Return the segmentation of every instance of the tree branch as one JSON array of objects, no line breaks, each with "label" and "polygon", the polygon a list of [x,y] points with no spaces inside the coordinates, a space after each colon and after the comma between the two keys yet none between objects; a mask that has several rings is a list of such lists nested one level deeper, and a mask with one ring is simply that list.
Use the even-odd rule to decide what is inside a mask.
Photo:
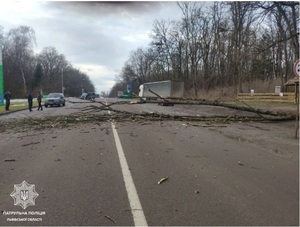
[{"label": "tree branch", "polygon": [[294,37],[299,35],[299,31],[298,33],[292,34],[290,37],[281,39],[276,41],[270,45],[266,48],[263,48],[257,47],[258,50],[262,52],[268,51],[269,49],[275,46],[280,43],[285,42],[293,38],[294,38]]}]

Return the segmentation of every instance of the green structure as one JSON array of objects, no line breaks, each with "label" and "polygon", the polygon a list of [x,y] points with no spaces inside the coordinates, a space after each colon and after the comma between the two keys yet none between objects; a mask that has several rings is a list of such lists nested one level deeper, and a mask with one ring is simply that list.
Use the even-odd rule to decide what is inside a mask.
[{"label": "green structure", "polygon": [[130,90],[129,92],[125,91],[123,93],[119,98],[128,99],[132,99],[132,93]]},{"label": "green structure", "polygon": [[3,70],[2,55],[2,48],[0,44],[0,106],[4,106],[4,90],[3,75]]}]

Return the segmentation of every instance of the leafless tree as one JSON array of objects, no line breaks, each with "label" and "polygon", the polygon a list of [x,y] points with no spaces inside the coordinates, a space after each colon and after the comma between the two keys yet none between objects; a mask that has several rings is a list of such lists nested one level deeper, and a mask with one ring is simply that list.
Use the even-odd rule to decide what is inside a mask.
[{"label": "leafless tree", "polygon": [[[293,2],[216,2],[212,3],[194,2],[177,2],[183,17],[178,21],[154,20],[149,51],[136,50],[127,63],[127,77],[130,73],[129,68],[133,71],[132,76],[139,78],[143,81],[154,81],[167,79],[184,81],[186,90],[197,97],[200,89],[207,91],[217,86],[223,88],[230,86],[234,88],[233,93],[243,92],[243,85],[247,82],[249,91],[254,80],[271,80],[277,77],[282,77],[282,85],[291,75],[292,64],[299,56],[299,3]],[[151,58],[147,58],[150,52]]]},{"label": "leafless tree", "polygon": [[62,86],[61,85],[62,78],[62,74],[64,70],[68,65],[68,61],[67,63],[65,56],[63,54],[59,54],[57,50],[53,47],[44,47],[42,51],[38,56],[38,61],[42,66],[44,74],[44,79],[42,82],[44,89],[48,90],[50,84],[53,90],[57,89]]},{"label": "leafless tree", "polygon": [[[19,71],[23,82],[24,95],[28,92],[27,89],[27,80],[29,76],[32,76],[34,68],[32,63],[34,60],[33,47],[36,43],[35,36],[35,31],[31,27],[25,26],[19,26],[19,27],[11,29],[8,34],[6,38],[5,55],[7,63],[8,61],[8,66],[12,66],[15,65]],[[7,70],[15,71],[12,68]],[[30,66],[32,68],[29,70]]]}]

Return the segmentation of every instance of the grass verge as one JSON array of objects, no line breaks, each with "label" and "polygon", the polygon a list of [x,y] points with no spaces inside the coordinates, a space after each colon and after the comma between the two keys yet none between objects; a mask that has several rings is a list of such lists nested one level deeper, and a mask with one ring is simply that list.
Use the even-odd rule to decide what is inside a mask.
[{"label": "grass verge", "polygon": [[[28,102],[24,101],[25,102],[11,102],[10,104],[9,111],[16,111],[21,110],[28,109]],[[5,110],[5,103],[4,106],[0,106],[0,114],[2,113],[9,112]],[[33,107],[37,106],[37,101],[33,101]]]}]

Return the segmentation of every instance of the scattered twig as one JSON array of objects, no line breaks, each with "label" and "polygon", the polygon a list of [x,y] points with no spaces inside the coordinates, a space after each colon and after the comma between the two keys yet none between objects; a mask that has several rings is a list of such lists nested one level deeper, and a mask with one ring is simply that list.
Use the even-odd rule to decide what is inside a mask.
[{"label": "scattered twig", "polygon": [[224,123],[229,120],[232,116],[228,116],[225,120],[224,118],[224,122],[223,120]]},{"label": "scattered twig", "polygon": [[17,160],[13,159],[5,159],[4,162],[15,162]]},{"label": "scattered twig", "polygon": [[35,136],[39,136],[34,134],[33,135],[29,135],[19,136],[16,138],[21,138]]},{"label": "scattered twig", "polygon": [[185,155],[186,158],[200,158],[204,156],[197,155],[199,156],[195,156]]},{"label": "scattered twig", "polygon": [[168,181],[168,177],[167,177],[160,179],[158,182],[158,184],[160,184],[166,181],[167,179]]},{"label": "scattered twig", "polygon": [[106,218],[115,223],[117,222],[114,220],[114,219],[107,215],[105,215]]},{"label": "scattered twig", "polygon": [[22,147],[26,146],[38,144],[41,142],[32,142],[30,143],[21,145],[24,146]]}]

